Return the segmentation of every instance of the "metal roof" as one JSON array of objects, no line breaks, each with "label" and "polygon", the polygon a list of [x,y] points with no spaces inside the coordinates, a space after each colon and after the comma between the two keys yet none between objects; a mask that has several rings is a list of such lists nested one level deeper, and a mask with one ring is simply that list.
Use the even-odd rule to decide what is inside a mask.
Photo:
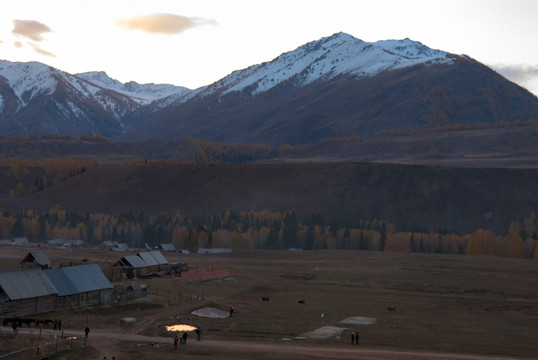
[{"label": "metal roof", "polygon": [[152,252],[142,252],[137,255],[149,266],[153,266],[158,265],[158,264],[155,258],[153,257]]},{"label": "metal roof", "polygon": [[75,285],[71,282],[67,275],[61,268],[53,269],[45,271],[45,274],[57,290],[59,296],[66,296],[76,294],[79,292]]},{"label": "metal roof", "polygon": [[129,250],[129,247],[127,243],[117,243],[117,247],[119,250],[120,251],[125,251]]},{"label": "metal roof", "polygon": [[50,267],[51,263],[51,262],[45,254],[44,252],[40,251],[35,251],[27,254],[23,260],[22,259],[21,263],[26,262],[31,262],[32,260],[38,264],[42,266],[49,265]]},{"label": "metal roof", "polygon": [[123,260],[133,267],[136,268],[144,268],[149,266],[141,257],[137,256],[125,256],[121,259]]},{"label": "metal roof", "polygon": [[164,257],[160,251],[151,251],[149,252],[142,252],[138,253],[138,257],[139,255],[149,266],[160,265],[164,265],[168,264],[168,262],[165,257]]},{"label": "metal roof", "polygon": [[160,245],[163,251],[168,251],[175,252],[176,250],[175,246],[171,243],[164,243]]},{"label": "metal roof", "polygon": [[[62,289],[62,293],[58,294],[63,297],[63,291],[65,291],[67,296],[76,293],[81,293],[113,288],[112,286],[97,264],[74,266],[48,270],[44,271],[52,282],[57,286],[58,290]],[[68,294],[67,293],[72,291],[76,289],[76,292]]]},{"label": "metal roof", "polygon": [[32,269],[14,270],[0,271],[0,286],[11,300],[16,300],[39,297],[48,295],[57,294],[57,290],[52,283],[44,273],[44,271],[38,268]]}]

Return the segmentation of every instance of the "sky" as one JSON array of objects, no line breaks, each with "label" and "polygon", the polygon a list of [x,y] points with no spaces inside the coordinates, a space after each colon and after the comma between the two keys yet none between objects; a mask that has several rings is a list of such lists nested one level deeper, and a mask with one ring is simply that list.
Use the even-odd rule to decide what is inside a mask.
[{"label": "sky", "polygon": [[491,67],[508,78],[538,95],[538,0],[530,0],[269,0],[2,0],[0,15],[0,59],[11,61],[38,61],[72,74],[90,71],[105,71],[109,76],[122,82],[135,81],[139,83],[167,83],[194,89],[217,81],[234,71],[271,60],[306,43],[342,31],[364,41],[373,42],[380,40],[410,38],[431,48],[469,56]]}]

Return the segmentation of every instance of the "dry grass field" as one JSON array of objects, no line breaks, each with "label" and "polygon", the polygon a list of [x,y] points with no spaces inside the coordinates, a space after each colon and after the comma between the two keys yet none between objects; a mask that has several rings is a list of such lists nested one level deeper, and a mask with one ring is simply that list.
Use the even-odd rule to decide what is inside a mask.
[{"label": "dry grass field", "polygon": [[[187,283],[177,278],[154,278],[137,281],[150,286],[151,294],[140,301],[107,305],[47,316],[63,318],[65,332],[82,333],[87,323],[91,329],[86,348],[53,357],[59,359],[100,359],[115,356],[119,359],[170,359],[179,357],[187,359],[360,359],[522,359],[535,358],[538,353],[536,338],[538,319],[538,261],[484,257],[345,251],[278,252],[260,251],[222,254],[190,255],[165,254],[169,262],[184,261],[193,269],[209,267],[231,269],[231,277],[225,280]],[[44,250],[53,263],[76,261],[86,257],[93,262],[104,262],[119,258],[122,254],[90,249],[70,253],[65,250]],[[199,343],[192,333],[186,345],[175,351],[172,346],[172,334],[165,331],[164,325],[185,324],[199,327],[203,333]],[[2,268],[14,267],[30,249],[1,247],[0,262]],[[206,307],[215,307],[226,311],[232,306],[236,316],[222,319],[194,316],[191,311]],[[342,328],[340,333],[327,333],[328,337],[312,338],[306,334],[324,326]],[[345,324],[340,321],[350,317],[375,318],[373,325]],[[360,346],[350,346],[351,330],[360,332]],[[135,317],[137,323],[121,328],[118,321],[123,317]],[[261,301],[261,297],[268,297],[270,302]],[[297,304],[298,299],[304,300],[305,304]],[[27,336],[24,331],[18,337]]]}]

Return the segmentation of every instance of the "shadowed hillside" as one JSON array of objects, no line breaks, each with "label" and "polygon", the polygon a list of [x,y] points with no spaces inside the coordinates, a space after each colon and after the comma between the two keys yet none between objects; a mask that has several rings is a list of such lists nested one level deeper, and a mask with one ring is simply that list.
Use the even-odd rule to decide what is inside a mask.
[{"label": "shadowed hillside", "polygon": [[[116,213],[132,211],[148,213],[172,213],[179,209],[183,215],[202,215],[220,214],[226,210],[267,210],[278,211],[295,210],[299,218],[308,213],[320,213],[327,219],[353,220],[378,218],[387,220],[398,226],[418,226],[433,230],[444,228],[461,232],[481,228],[490,229],[505,234],[511,221],[523,219],[538,208],[536,196],[538,169],[472,169],[356,163],[319,163],[310,164],[195,165],[99,166],[36,193],[10,198],[5,193],[0,201],[0,209],[12,211],[18,209],[48,210],[58,203],[62,209],[80,212],[109,212]],[[2,176],[8,179],[9,170],[3,167]],[[34,174],[22,175],[31,178]]]}]

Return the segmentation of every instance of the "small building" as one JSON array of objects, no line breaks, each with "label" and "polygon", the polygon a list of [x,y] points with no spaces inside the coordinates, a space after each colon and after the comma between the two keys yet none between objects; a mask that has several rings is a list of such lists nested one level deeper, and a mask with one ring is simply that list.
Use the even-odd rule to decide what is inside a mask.
[{"label": "small building", "polygon": [[28,244],[29,242],[29,240],[25,237],[22,237],[18,238],[14,238],[13,242],[12,244],[16,246],[24,246]]},{"label": "small building", "polygon": [[48,269],[52,267],[52,263],[45,254],[44,252],[40,251],[34,251],[28,253],[23,259],[20,263],[21,267],[39,267],[43,269]]},{"label": "small building", "polygon": [[148,292],[148,288],[146,285],[138,284],[132,284],[128,286],[127,291],[127,299],[130,299],[129,300],[138,298],[146,296]]},{"label": "small building", "polygon": [[116,243],[116,246],[112,248],[113,251],[117,251],[121,252],[128,251],[129,249],[129,247],[127,243]]},{"label": "small building", "polygon": [[160,244],[160,248],[164,251],[169,252],[176,252],[176,250],[175,246],[171,243],[163,243],[165,244]]},{"label": "small building", "polygon": [[73,240],[70,240],[66,242],[66,245],[71,248],[76,248],[85,247],[86,245],[86,243],[81,239],[77,239]]},{"label": "small building", "polygon": [[103,241],[100,246],[106,249],[112,250],[112,248],[116,247],[116,243],[113,241],[107,240],[109,241]]},{"label": "small building", "polygon": [[57,239],[47,240],[46,243],[51,247],[63,247],[65,244],[64,240],[60,238],[55,238]]},{"label": "small building", "polygon": [[147,263],[149,267],[148,272],[155,272],[160,271],[169,270],[169,266],[168,262],[165,258],[160,251],[150,251],[148,252],[141,252],[136,254],[141,258]]},{"label": "small building", "polygon": [[[122,257],[119,261],[114,264],[113,267],[122,267],[121,277],[124,279],[131,279],[137,276],[144,276],[148,274],[149,266],[141,257],[132,255],[134,256],[126,256]],[[121,280],[119,279],[113,279],[116,280]]]},{"label": "small building", "polygon": [[24,269],[0,271],[0,313],[5,316],[24,316],[26,315],[54,311],[56,307],[57,290],[41,268]]}]

